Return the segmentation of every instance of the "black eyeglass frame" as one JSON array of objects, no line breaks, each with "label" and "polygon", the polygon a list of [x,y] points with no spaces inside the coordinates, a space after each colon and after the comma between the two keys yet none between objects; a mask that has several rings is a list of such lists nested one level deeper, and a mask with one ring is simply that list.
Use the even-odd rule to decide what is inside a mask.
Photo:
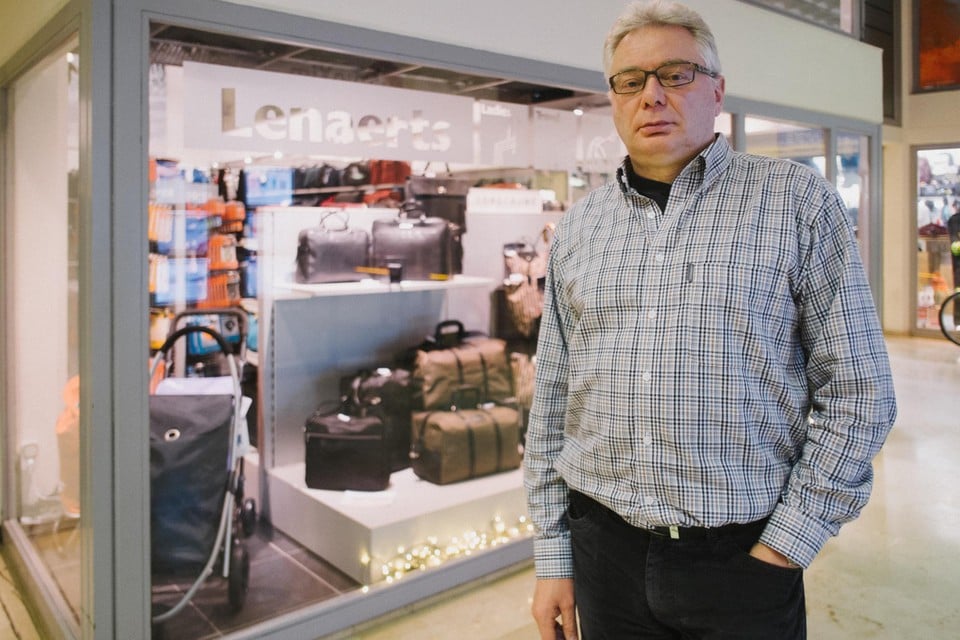
[{"label": "black eyeglass frame", "polygon": [[[697,72],[712,78],[717,78],[720,74],[694,62],[684,61],[674,61],[665,63],[653,70],[647,70],[635,68],[627,69],[609,77],[608,81],[611,91],[619,95],[631,95],[641,92],[645,87],[648,80],[651,75],[655,76],[662,87],[669,88],[685,86],[694,82]],[[660,70],[668,67],[678,65],[690,65],[694,71],[689,81],[669,84],[665,84],[659,75]],[[626,73],[633,74],[643,73],[643,82],[636,90],[628,91],[617,91],[615,87],[615,78]]]}]

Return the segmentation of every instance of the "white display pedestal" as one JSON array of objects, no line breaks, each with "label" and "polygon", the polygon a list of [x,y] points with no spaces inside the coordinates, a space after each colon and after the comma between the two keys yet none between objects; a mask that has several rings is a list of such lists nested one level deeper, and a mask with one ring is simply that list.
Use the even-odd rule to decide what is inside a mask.
[{"label": "white display pedestal", "polygon": [[[526,510],[520,469],[472,480],[441,486],[421,480],[409,468],[392,474],[389,488],[381,492],[323,491],[307,488],[304,479],[304,463],[294,463],[267,470],[267,498],[271,506],[271,518],[274,526],[360,583],[367,584],[379,580],[382,563],[394,557],[401,547],[406,549],[433,539],[442,546],[464,538],[466,533],[492,531],[496,518],[510,527]],[[260,477],[257,455],[250,455],[245,462],[251,495],[259,494],[256,480]]]}]

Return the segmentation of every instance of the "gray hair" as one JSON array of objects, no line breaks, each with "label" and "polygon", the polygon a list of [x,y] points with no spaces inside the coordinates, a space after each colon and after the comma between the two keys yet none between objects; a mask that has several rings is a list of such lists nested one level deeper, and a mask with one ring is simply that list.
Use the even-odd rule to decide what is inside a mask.
[{"label": "gray hair", "polygon": [[680,3],[661,0],[644,1],[636,0],[631,2],[613,24],[605,40],[603,53],[604,71],[608,76],[611,72],[611,65],[615,50],[626,35],[638,28],[649,26],[677,26],[687,29],[695,40],[706,67],[720,74],[721,68],[715,38],[710,28],[697,12]]}]

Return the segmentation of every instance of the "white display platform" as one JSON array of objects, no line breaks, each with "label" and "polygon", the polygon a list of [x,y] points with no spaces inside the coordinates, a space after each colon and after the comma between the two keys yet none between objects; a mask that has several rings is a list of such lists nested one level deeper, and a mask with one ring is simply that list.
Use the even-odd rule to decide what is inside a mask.
[{"label": "white display platform", "polygon": [[370,294],[385,294],[412,291],[431,291],[464,288],[489,288],[495,284],[492,279],[460,275],[456,275],[445,279],[431,280],[406,280],[396,283],[391,283],[381,279],[370,279],[353,282],[314,284],[300,284],[281,279],[274,283],[274,299],[283,299],[290,296],[290,292],[310,297],[347,296]]},{"label": "white display platform", "polygon": [[[435,538],[441,545],[463,537],[466,532],[491,530],[496,517],[510,525],[526,512],[521,469],[448,485],[440,486],[421,480],[409,468],[392,474],[390,488],[381,492],[322,491],[307,488],[304,480],[305,466],[302,462],[275,467],[267,471],[265,499],[269,500],[271,524],[360,583],[367,584],[377,580],[380,563],[393,558],[400,547],[409,548]],[[246,461],[249,495],[258,495],[257,479],[260,473],[257,456],[248,456]]]}]

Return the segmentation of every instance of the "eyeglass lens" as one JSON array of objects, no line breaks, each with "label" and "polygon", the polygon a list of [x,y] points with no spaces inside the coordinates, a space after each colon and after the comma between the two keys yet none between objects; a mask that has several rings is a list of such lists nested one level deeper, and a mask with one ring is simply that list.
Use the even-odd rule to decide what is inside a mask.
[{"label": "eyeglass lens", "polygon": [[642,90],[649,75],[655,75],[662,86],[667,87],[681,86],[693,82],[695,75],[695,65],[691,63],[675,63],[664,65],[653,71],[635,70],[624,71],[611,77],[612,88],[617,93],[634,93]]}]

